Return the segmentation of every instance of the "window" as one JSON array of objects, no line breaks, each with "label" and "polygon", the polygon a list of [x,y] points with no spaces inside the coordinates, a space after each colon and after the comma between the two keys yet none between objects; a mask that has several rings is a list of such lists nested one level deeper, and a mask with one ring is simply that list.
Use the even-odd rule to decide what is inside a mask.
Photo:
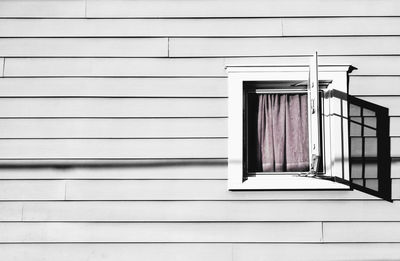
[{"label": "window", "polygon": [[350,189],[346,183],[349,179],[349,169],[348,156],[349,152],[347,115],[348,109],[346,100],[333,97],[333,92],[347,93],[347,79],[350,66],[317,66],[316,56],[310,66],[227,66],[229,92],[228,173],[229,177],[228,186],[230,190],[337,189]]}]

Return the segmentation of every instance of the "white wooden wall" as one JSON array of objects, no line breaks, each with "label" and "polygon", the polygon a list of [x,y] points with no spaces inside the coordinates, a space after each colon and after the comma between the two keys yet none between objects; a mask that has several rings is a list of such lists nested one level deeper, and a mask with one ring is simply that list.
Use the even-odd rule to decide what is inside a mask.
[{"label": "white wooden wall", "polygon": [[[396,260],[400,259],[400,71],[400,0],[304,0],[300,1],[280,0],[185,0],[0,0],[0,165],[0,190],[0,260],[82,261],[143,260],[183,261],[340,260]],[[389,108],[393,163],[392,170],[394,203],[389,203],[357,191],[311,191],[227,192],[227,94],[225,64],[302,64],[315,49],[321,54],[321,64],[351,64],[358,68],[350,78],[350,93]]]}]

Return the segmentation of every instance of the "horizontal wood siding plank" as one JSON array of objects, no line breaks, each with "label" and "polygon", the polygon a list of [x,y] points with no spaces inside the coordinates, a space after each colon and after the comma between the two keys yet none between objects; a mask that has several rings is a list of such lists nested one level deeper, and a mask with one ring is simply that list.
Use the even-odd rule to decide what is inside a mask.
[{"label": "horizontal wood siding plank", "polygon": [[323,224],[324,230],[324,242],[400,242],[400,222],[353,222],[349,223],[343,222],[328,222]]},{"label": "horizontal wood siding plank", "polygon": [[399,35],[400,31],[400,19],[397,17],[379,17],[337,18],[339,17],[331,18],[316,18],[309,17],[305,18],[282,18],[283,36],[342,36],[349,35],[347,36],[358,35]]},{"label": "horizontal wood siding plank", "polygon": [[338,261],[361,260],[396,260],[400,255],[399,244],[393,243],[388,244],[382,243],[375,244],[371,243],[364,244],[360,243],[337,243],[333,244],[326,243],[322,244],[235,244],[233,247],[233,257],[235,261],[246,261],[250,260],[255,261],[273,260],[288,261],[294,260],[303,261],[317,260],[320,261]]},{"label": "horizontal wood siding plank", "polygon": [[392,158],[391,169],[391,177],[394,178],[400,178],[400,159],[398,158]]},{"label": "horizontal wood siding plank", "polygon": [[169,57],[202,57],[241,56],[271,56],[294,55],[307,55],[312,54],[316,50],[322,55],[389,55],[400,54],[400,37],[342,37],[338,38],[330,37],[311,38],[301,37],[296,37],[292,38],[171,38],[169,45],[170,50]]},{"label": "horizontal wood siding plank", "polygon": [[391,157],[400,157],[400,137],[395,137],[397,138],[393,138],[392,137],[390,146],[391,148]]},{"label": "horizontal wood siding plank", "polygon": [[0,117],[218,117],[227,115],[227,105],[226,98],[72,98],[68,99],[60,98],[4,98],[0,100]]},{"label": "horizontal wood siding plank", "polygon": [[29,139],[27,140],[0,140],[0,157],[3,159],[21,159],[44,158],[83,158],[88,159],[92,158],[96,159],[109,158],[222,158],[227,156],[227,143],[226,139],[106,139],[98,140],[94,139],[66,140],[45,140]]},{"label": "horizontal wood siding plank", "polygon": [[320,36],[389,35],[400,35],[400,21],[399,17],[336,17],[314,18],[309,17],[305,18],[248,18],[239,19],[227,18],[189,19],[185,18],[177,19],[61,19],[1,19],[0,24],[0,37],[191,37],[195,36],[220,37],[285,36]]},{"label": "horizontal wood siding plank", "polygon": [[400,88],[395,88],[400,85],[400,77],[394,76],[382,76],[384,77],[364,76],[359,77],[357,76],[350,76],[349,85],[349,94],[352,95],[363,96],[368,95],[374,95],[378,96],[383,95],[400,95]]},{"label": "horizontal wood siding plank", "polygon": [[111,137],[116,138],[148,138],[203,137],[227,137],[227,118],[179,118],[153,119],[149,118],[147,119],[0,119],[0,138],[107,138]]},{"label": "horizontal wood siding plank", "polygon": [[[314,200],[324,200],[328,199],[339,200],[362,199],[378,199],[374,197],[358,191],[302,191],[242,191],[238,192],[227,191],[227,180],[136,180],[132,181],[104,180],[89,181],[79,180],[69,180],[67,183],[67,193],[66,195],[68,200],[284,200],[299,200],[303,199]],[[393,198],[400,199],[399,180],[393,180]]]},{"label": "horizontal wood siding plank", "polygon": [[22,221],[23,217],[23,203],[21,202],[0,202],[0,222],[5,221]]},{"label": "horizontal wood siding plank", "polygon": [[[223,78],[0,78],[0,97],[53,97],[57,96],[66,97],[86,96],[91,97],[103,97],[107,96],[114,97],[128,97],[132,96],[139,97],[227,97],[227,80]],[[3,64],[0,58],[0,71]]]},{"label": "horizontal wood siding plank", "polygon": [[[319,56],[319,65],[351,65],[357,68],[357,70],[352,71],[350,75],[356,75],[360,76],[364,75],[373,76],[396,76],[400,75],[398,68],[400,65],[400,56]],[[284,56],[282,57],[246,57],[226,58],[224,63],[228,66],[263,66],[267,65],[271,66],[278,65],[288,66],[295,65],[309,65],[309,57],[288,57]]]},{"label": "horizontal wood siding plank", "polygon": [[[228,98],[121,98],[66,98],[57,97],[53,98],[0,98],[0,117],[227,117],[227,102]],[[369,97],[362,97],[362,99],[387,108],[389,109],[389,115],[394,116],[400,115],[400,110],[397,105],[397,101],[398,97],[390,96],[371,96]]]},{"label": "horizontal wood siding plank", "polygon": [[400,136],[400,117],[391,117],[390,120],[390,135],[393,136]]},{"label": "horizontal wood siding plank", "polygon": [[277,18],[271,19],[214,19],[209,19],[56,19],[4,19],[0,20],[0,37],[139,37],[200,36],[210,36],[214,37],[233,36],[282,36],[281,19]]},{"label": "horizontal wood siding plank", "polygon": [[139,0],[141,1],[129,1],[119,0],[115,1],[103,0],[88,0],[87,5],[87,16],[90,17],[270,17],[293,16],[384,16],[399,15],[400,4],[394,0],[385,1],[385,3],[375,0],[369,1],[360,7],[360,2],[355,0],[332,0],[321,2],[317,0],[311,0],[295,1],[285,0],[277,2],[272,0],[267,1],[257,0],[252,0],[244,2],[236,0],[234,1],[203,1],[199,0],[186,2],[177,2],[172,0],[154,3],[153,1]]},{"label": "horizontal wood siding plank", "polygon": [[150,260],[181,261],[201,261],[205,260],[214,261],[246,261],[250,260],[259,261],[271,260],[290,261],[294,260],[301,261],[308,261],[312,260],[327,261],[370,260],[396,260],[400,254],[400,244],[396,243],[336,243],[332,244],[326,243],[322,244],[268,243],[255,243],[251,244],[245,243],[225,243],[221,244],[209,243],[179,243],[167,244],[149,243],[145,244],[135,243],[110,244],[102,243],[70,244],[66,243],[60,244],[0,244],[0,250],[5,260],[21,261],[25,261],[27,256],[33,261],[68,261],[72,260],[81,261],[93,260],[102,261],[113,261]]},{"label": "horizontal wood siding plank", "polygon": [[[51,96],[74,97],[78,96],[101,97],[105,96],[118,97],[134,96],[159,97],[227,97],[227,80],[216,78],[112,78],[0,78],[0,93],[1,97],[15,97],[19,96],[24,97],[42,97]],[[400,85],[400,77],[394,76],[350,76],[350,94],[359,96],[372,95],[400,95],[400,90],[392,87]],[[0,71],[2,74],[3,58],[0,58]]]},{"label": "horizontal wood siding plank", "polygon": [[[88,201],[94,201],[105,200],[109,201],[130,200],[157,200],[161,201],[180,200],[184,201],[197,200],[209,200],[214,201],[235,200],[245,200],[249,201],[254,200],[272,201],[281,200],[302,200],[319,201],[332,200],[344,202],[347,200],[376,200],[382,202],[382,200],[356,190],[352,191],[250,191],[232,192],[227,190],[227,180],[65,180],[1,180],[0,185],[0,200],[23,200],[27,201],[34,200],[62,200],[66,197],[67,200]],[[399,180],[395,178],[392,185],[394,199],[400,199]]]},{"label": "horizontal wood siding plank", "polygon": [[89,58],[6,58],[4,76],[212,76],[225,76],[225,67],[223,59],[165,59],[135,58],[130,59],[124,58],[99,58],[97,59]]},{"label": "horizontal wood siding plank", "polygon": [[[22,221],[52,221],[74,222],[76,221],[95,222],[99,221],[112,222],[143,221],[176,222],[199,221],[205,222],[214,221],[269,221],[273,222],[280,221],[394,221],[400,221],[400,213],[399,202],[391,203],[384,201],[281,201],[166,201],[148,201],[84,202],[64,201],[66,202],[23,202],[24,213]],[[21,218],[18,208],[8,202],[4,202],[0,204],[0,209],[13,208],[13,214],[0,212],[0,220],[19,221]]]},{"label": "horizontal wood siding plank", "polygon": [[38,182],[26,181],[22,181],[2,180],[0,183],[0,200],[65,200],[65,181],[59,180],[55,181],[47,180],[43,180]]},{"label": "horizontal wood siding plank", "polygon": [[[144,77],[152,76],[163,77],[163,76],[174,77],[180,76],[185,77],[199,76],[216,77],[226,77],[225,66],[234,65],[303,65],[308,64],[308,57],[248,57],[246,58],[174,58],[175,59],[155,58],[5,58],[4,77],[51,77],[60,76],[64,77],[79,76],[90,76],[94,77],[105,76],[120,76],[125,77],[129,76]],[[359,69],[354,71],[350,75],[400,75],[398,68],[400,64],[400,56],[322,56],[320,59],[320,65],[353,65]]]},{"label": "horizontal wood siding plank", "polygon": [[196,243],[183,244],[178,243],[168,244],[151,243],[143,244],[138,243],[128,244],[127,243],[119,244],[115,243],[111,244],[103,244],[99,243],[95,244],[47,244],[0,244],[0,249],[2,256],[5,260],[22,261],[28,256],[31,261],[68,261],[72,260],[79,261],[113,261],[117,260],[121,261],[142,260],[151,260],[178,261],[202,261],[206,260],[213,261],[232,261],[232,247],[230,244]]},{"label": "horizontal wood siding plank", "polygon": [[[90,179],[121,179],[125,180],[134,179],[207,179],[227,179],[227,165],[226,160],[207,159],[201,160],[185,160],[181,159],[177,160],[166,159],[164,160],[133,160],[123,163],[116,161],[97,160],[91,164],[82,162],[72,162],[65,160],[63,164],[57,164],[47,161],[41,164],[41,168],[38,167],[39,162],[23,163],[19,161],[12,163],[10,161],[9,165],[19,166],[19,168],[3,168],[0,174],[0,179]],[[4,167],[4,161],[0,162]]]},{"label": "horizontal wood siding plank", "polygon": [[0,39],[0,56],[9,57],[66,57],[70,56],[75,57],[168,57],[168,38],[4,38]]},{"label": "horizontal wood siding plank", "polygon": [[271,223],[161,223],[24,223],[17,222],[13,223],[0,223],[0,242],[319,242],[321,239],[321,224],[317,222]]},{"label": "horizontal wood siding plank", "polygon": [[22,18],[31,17],[85,17],[85,0],[67,0],[69,1],[61,0],[46,0],[42,1],[34,0],[2,0],[0,3],[0,17],[24,17]]}]

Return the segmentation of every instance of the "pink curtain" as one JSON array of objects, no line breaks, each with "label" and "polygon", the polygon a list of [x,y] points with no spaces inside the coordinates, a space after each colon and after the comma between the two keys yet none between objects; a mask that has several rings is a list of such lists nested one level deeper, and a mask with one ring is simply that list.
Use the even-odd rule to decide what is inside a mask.
[{"label": "pink curtain", "polygon": [[309,148],[308,125],[307,102],[307,94],[261,94],[258,99],[257,130],[257,166],[260,171],[269,172],[288,172],[309,171]]}]

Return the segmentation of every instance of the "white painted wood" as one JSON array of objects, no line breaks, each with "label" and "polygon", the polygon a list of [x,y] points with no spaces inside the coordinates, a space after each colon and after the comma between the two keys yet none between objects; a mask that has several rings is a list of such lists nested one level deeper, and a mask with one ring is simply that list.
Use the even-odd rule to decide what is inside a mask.
[{"label": "white painted wood", "polygon": [[[283,67],[267,66],[262,67],[248,66],[246,67],[238,66],[227,67],[228,77],[228,91],[229,95],[228,104],[228,143],[228,189],[233,190],[281,189],[285,190],[300,189],[348,189],[348,186],[339,183],[323,180],[304,177],[292,176],[280,177],[268,175],[246,179],[244,177],[246,170],[244,170],[243,147],[243,109],[244,81],[309,81],[310,68],[307,66],[290,67],[290,66]],[[330,176],[339,177],[349,181],[348,152],[348,140],[343,138],[348,136],[347,122],[341,117],[330,117],[330,115],[342,115],[346,120],[347,116],[347,111],[346,102],[336,98],[324,99],[326,111],[323,111],[324,115],[329,115],[324,121],[325,137],[324,157],[326,172],[326,176]],[[328,87],[328,91],[337,90],[347,94],[347,81],[349,66],[322,66],[318,69],[320,74],[319,79],[333,81]],[[318,78],[315,74],[314,78]]]},{"label": "white painted wood", "polygon": [[[271,65],[303,65],[307,63],[308,57],[248,57],[246,58],[184,58],[180,59],[146,58],[46,58],[6,58],[5,64],[4,76],[18,77],[29,76],[97,76],[182,76],[197,76],[220,77],[226,77],[224,67],[234,65],[244,65],[260,66]],[[320,56],[320,65],[339,65],[350,64],[358,68],[358,70],[353,71],[351,75],[400,75],[398,68],[400,64],[400,56],[330,56],[328,57]]]},{"label": "white painted wood", "polygon": [[266,223],[151,223],[37,223],[31,223],[12,222],[8,223],[0,223],[0,242],[320,242],[322,237],[321,232],[321,226],[320,222]]},{"label": "white painted wood", "polygon": [[400,157],[400,137],[394,137],[396,138],[391,138],[391,157]]},{"label": "white painted wood", "polygon": [[400,37],[338,37],[320,37],[316,38],[296,37],[291,38],[171,38],[169,44],[170,52],[169,57],[204,57],[239,56],[272,56],[295,55],[306,55],[315,52],[316,49],[320,55],[387,55],[400,54]]},{"label": "white painted wood", "polygon": [[[399,202],[391,203],[383,201],[266,201],[139,201],[119,201],[115,202],[95,201],[89,202],[64,201],[60,202],[23,202],[24,213],[22,221],[38,221],[43,222],[52,221],[83,221],[87,222],[104,221],[110,222],[133,221],[157,221],[161,222],[170,221],[176,222],[197,221],[269,221],[273,222],[280,221],[386,221],[400,221],[400,215]],[[22,220],[17,206],[8,202],[0,203],[0,208],[13,210],[12,216],[9,210],[4,213],[0,212],[1,220],[16,221]]]},{"label": "white painted wood", "polygon": [[[145,180],[150,179],[204,179],[214,179],[227,180],[227,168],[225,160],[208,159],[208,160],[135,160],[123,163],[117,161],[111,162],[110,161],[98,160],[82,167],[83,163],[64,161],[63,165],[59,164],[57,165],[50,162],[42,163],[42,166],[48,166],[47,168],[35,168],[35,163],[24,164],[19,161],[13,164],[25,166],[25,168],[19,168],[3,169],[0,173],[0,179],[49,179],[53,180],[64,179],[119,179],[123,180],[136,179],[141,179]],[[57,168],[50,168],[49,166],[56,166]]]},{"label": "white painted wood", "polygon": [[[350,79],[350,93],[389,108],[390,115],[400,115],[395,102],[398,94],[400,59],[398,45],[400,7],[397,0],[379,1],[332,0],[274,1],[270,0],[162,1],[89,0],[85,11],[85,0],[0,0],[0,17],[10,17],[0,20],[0,37],[23,37],[19,39],[0,39],[0,77],[6,74],[0,82],[0,114],[35,117],[49,115],[55,119],[0,119],[0,138],[18,138],[14,140],[0,140],[0,154],[31,157],[80,155],[121,156],[125,153],[142,157],[188,155],[192,157],[216,155],[226,157],[226,139],[174,140],[62,140],[24,140],[19,138],[92,138],[123,137],[133,138],[226,137],[226,118],[72,119],[55,118],[62,116],[120,117],[130,115],[142,117],[167,117],[226,116],[227,99],[191,99],[186,97],[224,97],[228,95],[224,67],[230,63],[246,65],[299,65],[307,63],[307,57],[289,55],[309,55],[308,49],[317,47],[322,54],[345,54],[350,56],[321,56],[321,64],[350,64],[358,68]],[[0,260],[186,260],[256,260],[395,260],[400,256],[398,243],[356,244],[347,241],[398,241],[399,202],[400,196],[398,158],[392,159],[393,195],[396,203],[390,203],[358,191],[257,191],[227,192],[227,160],[142,160],[50,159],[36,160],[25,158],[13,160],[1,158],[0,164],[14,164],[24,168],[2,168],[0,172],[0,221],[17,221],[12,223],[0,222],[0,240],[23,240],[29,244],[0,244]],[[187,44],[185,56],[223,55],[219,58],[28,58],[32,56],[107,56],[134,57],[167,56],[167,40],[156,37],[213,37],[198,47]],[[304,242],[311,235],[311,240],[320,240],[322,231],[324,221],[324,236],[344,243],[331,244],[251,244],[229,243],[117,244],[120,240],[129,242],[151,240],[198,242],[218,240],[243,242],[252,240]],[[268,38],[232,39],[224,37],[281,36],[337,36],[341,37]],[[86,10],[89,17],[151,17],[157,19],[84,19]],[[391,117],[391,136],[400,136],[398,117]],[[400,144],[397,137],[392,139],[392,157],[399,157]],[[86,244],[30,243],[34,240],[60,242],[86,240]],[[91,99],[90,97],[143,97],[130,99]],[[233,53],[252,57],[223,58]],[[3,97],[39,97],[34,99],[7,99]],[[3,56],[18,56],[22,58],[7,58],[3,69]],[[58,19],[24,19],[30,17],[64,18]],[[90,243],[103,240],[115,243],[100,244]],[[160,19],[160,17],[179,17],[184,19]],[[351,37],[380,35],[384,37]],[[209,42],[214,45],[204,51]],[[83,37],[79,38],[56,38],[52,37]],[[83,100],[71,98],[85,96]]]},{"label": "white painted wood", "polygon": [[27,255],[31,261],[51,261],[55,260],[62,261],[70,261],[71,259],[77,261],[113,261],[117,260],[121,261],[142,260],[155,260],[176,261],[201,261],[205,260],[216,261],[232,261],[232,244],[206,244],[202,243],[190,244],[181,243],[167,244],[142,244],[138,243],[128,244],[124,243],[120,244],[115,243],[111,244],[97,244],[0,244],[0,249],[3,258],[7,260],[20,261],[26,260]]},{"label": "white painted wood", "polygon": [[400,178],[400,162],[399,158],[392,158],[391,171],[391,177],[394,178]]},{"label": "white painted wood", "polygon": [[398,102],[399,98],[395,96],[371,96],[369,97],[359,97],[362,99],[373,103],[387,108],[389,109],[389,115],[391,116],[395,116],[400,115],[400,107],[398,106]]},{"label": "white painted wood", "polygon": [[[400,88],[393,88],[396,86],[400,86],[400,77],[394,76],[386,76],[382,77],[378,76],[365,76],[367,77],[361,76],[362,77],[355,76],[351,76],[349,80],[349,94],[358,96],[371,95],[377,95],[375,96],[384,95],[400,95]],[[362,97],[359,98],[363,99]]]},{"label": "white painted wood", "polygon": [[270,19],[266,18],[260,19],[219,19],[211,18],[209,19],[55,19],[4,19],[0,20],[0,37],[102,37],[163,37],[178,36],[182,37],[191,36],[210,36],[214,37],[231,36],[282,36],[281,23],[281,19],[277,18]]},{"label": "white painted wood", "polygon": [[134,58],[130,59],[122,58],[57,58],[7,58],[5,62],[6,66],[4,76],[210,76],[225,76],[223,59],[164,59]]},{"label": "white painted wood", "polygon": [[43,0],[0,0],[0,17],[85,17],[85,0]]},{"label": "white painted wood", "polygon": [[338,17],[312,18],[257,18],[239,19],[227,18],[221,19],[217,18],[199,19],[188,18],[176,19],[80,19],[4,19],[0,20],[0,37],[111,37],[158,37],[172,37],[177,36],[181,37],[202,36],[220,37],[233,36],[282,36],[282,31],[284,36],[341,36],[346,35],[350,36],[359,35],[399,35],[400,19],[396,17]]},{"label": "white painted wood", "polygon": [[374,0],[360,6],[360,2],[355,0],[332,0],[321,2],[317,0],[304,0],[300,2],[296,1],[285,0],[277,2],[275,1],[250,0],[245,2],[237,0],[231,1],[204,1],[200,0],[187,2],[165,1],[156,4],[152,1],[141,0],[139,1],[130,1],[118,0],[114,1],[104,0],[88,0],[87,7],[87,16],[90,17],[253,17],[312,16],[383,16],[398,15],[400,6],[397,2],[393,0],[385,1],[384,5],[381,1]]},{"label": "white painted wood", "polygon": [[168,38],[79,38],[0,38],[0,56],[9,57],[66,57],[70,56],[75,57],[168,57]]},{"label": "white painted wood", "polygon": [[51,261],[55,260],[64,261],[69,261],[72,259],[78,261],[110,261],[121,260],[121,261],[142,260],[187,261],[185,260],[198,261],[208,260],[213,261],[229,261],[233,260],[244,261],[251,260],[258,261],[271,260],[290,261],[294,260],[303,261],[317,260],[324,261],[373,260],[396,260],[400,254],[400,244],[396,243],[352,243],[342,244],[338,243],[332,244],[327,243],[323,244],[302,244],[266,243],[242,244],[238,243],[232,244],[194,243],[155,244],[125,243],[121,244],[115,243],[111,244],[103,243],[94,243],[90,244],[4,244],[0,245],[0,250],[5,260],[21,261],[25,261],[27,256],[33,261]]},{"label": "white painted wood", "polygon": [[[358,68],[351,73],[352,76],[356,75],[360,76],[362,75],[381,76],[385,75],[390,76],[395,76],[399,75],[398,65],[400,67],[400,56],[319,56],[320,65],[351,65]],[[272,65],[287,66],[288,64],[293,65],[303,65],[308,63],[308,57],[288,57],[284,56],[282,57],[263,57],[229,58],[225,58],[225,62],[226,66],[263,66],[267,65],[272,66]],[[308,55],[312,52],[306,54]]]},{"label": "white painted wood", "polygon": [[[112,180],[90,180],[86,181],[80,180],[67,180],[67,193],[66,195],[68,200],[229,200],[300,200],[304,199],[311,200],[324,200],[328,199],[335,200],[365,199],[372,200],[380,200],[377,198],[358,191],[282,191],[227,191],[227,180],[128,180],[124,181]],[[393,180],[393,198],[398,199],[400,195],[398,188],[399,180]]]},{"label": "white painted wood", "polygon": [[165,119],[159,118],[156,119],[148,118],[146,119],[0,119],[0,138],[107,138],[111,137],[116,138],[147,138],[202,137],[227,137],[227,118],[169,118]]},{"label": "white painted wood", "polygon": [[[99,97],[109,96],[114,97],[128,97],[132,96],[139,97],[227,97],[227,83],[226,79],[220,78],[0,78],[0,97],[45,97],[49,96],[74,97],[78,96]],[[3,63],[0,63],[1,68]]]},{"label": "white painted wood", "polygon": [[250,260],[257,261],[272,260],[289,261],[293,260],[304,261],[337,261],[360,260],[396,260],[400,254],[398,244],[387,244],[383,243],[375,244],[368,243],[368,244],[351,243],[335,244],[323,243],[325,244],[235,244],[233,247],[233,257],[235,261],[245,261]]},{"label": "white painted wood", "polygon": [[3,221],[22,221],[23,217],[22,213],[23,207],[23,203],[21,202],[0,202],[0,222]]},{"label": "white painted wood", "polygon": [[283,36],[329,36],[333,35],[338,36],[344,36],[363,35],[367,36],[374,35],[399,35],[400,21],[398,17],[343,17],[339,17],[331,18],[333,17],[317,18],[308,17],[306,18],[282,18]]},{"label": "white painted wood", "polygon": [[310,171],[317,172],[319,163],[320,165],[323,159],[321,156],[322,148],[320,140],[320,130],[323,128],[320,125],[320,105],[319,90],[318,61],[318,55],[316,51],[311,60],[309,66],[308,92],[308,119],[309,143],[309,147]]},{"label": "white painted wood", "polygon": [[15,98],[4,98],[0,100],[0,117],[213,117],[226,116],[226,98],[72,98],[68,99],[60,98],[25,98],[21,99]]},{"label": "white painted wood", "polygon": [[342,222],[327,222],[323,223],[324,231],[324,242],[400,242],[400,223],[396,222],[354,222],[350,223]]},{"label": "white painted wood", "polygon": [[48,139],[40,140],[34,139],[20,140],[16,139],[6,140],[0,140],[0,158],[5,159],[20,159],[49,158],[61,159],[66,158],[90,158],[94,159],[111,158],[141,158],[139,159],[148,158],[224,158],[227,154],[227,144],[226,139],[217,139],[100,139],[66,139]]},{"label": "white painted wood", "polygon": [[[305,190],[350,190],[349,186],[344,184],[327,180],[308,177],[300,177],[296,175],[282,177],[273,175],[265,175],[263,176],[252,177],[239,184],[238,183],[232,184],[229,183],[228,186],[231,191],[240,190]],[[230,173],[228,169],[228,176]]]},{"label": "white painted wood", "polygon": [[0,200],[65,200],[65,181],[59,180],[58,181],[44,180],[36,182],[34,181],[20,181],[4,180],[0,182]]},{"label": "white painted wood", "polygon": [[295,259],[301,261],[317,260],[326,261],[347,261],[350,259],[394,260],[399,256],[399,244],[395,243],[369,243],[365,244],[359,243],[337,244],[285,244],[281,243],[277,244],[266,244],[262,243],[250,244],[223,244],[201,243],[187,244],[183,243],[165,244],[142,244],[138,243],[128,244],[113,244],[96,243],[92,244],[8,244],[0,245],[0,249],[3,254],[5,259],[16,261],[24,261],[28,255],[31,261],[50,261],[54,260],[67,261],[71,260],[84,261],[89,260],[112,261],[116,260],[129,261],[133,258],[139,260],[157,260],[161,258],[167,261],[183,261],[188,260],[199,261],[203,260],[218,261],[231,261],[233,256],[234,260],[245,261],[250,259],[255,261],[272,260],[290,261]]}]

